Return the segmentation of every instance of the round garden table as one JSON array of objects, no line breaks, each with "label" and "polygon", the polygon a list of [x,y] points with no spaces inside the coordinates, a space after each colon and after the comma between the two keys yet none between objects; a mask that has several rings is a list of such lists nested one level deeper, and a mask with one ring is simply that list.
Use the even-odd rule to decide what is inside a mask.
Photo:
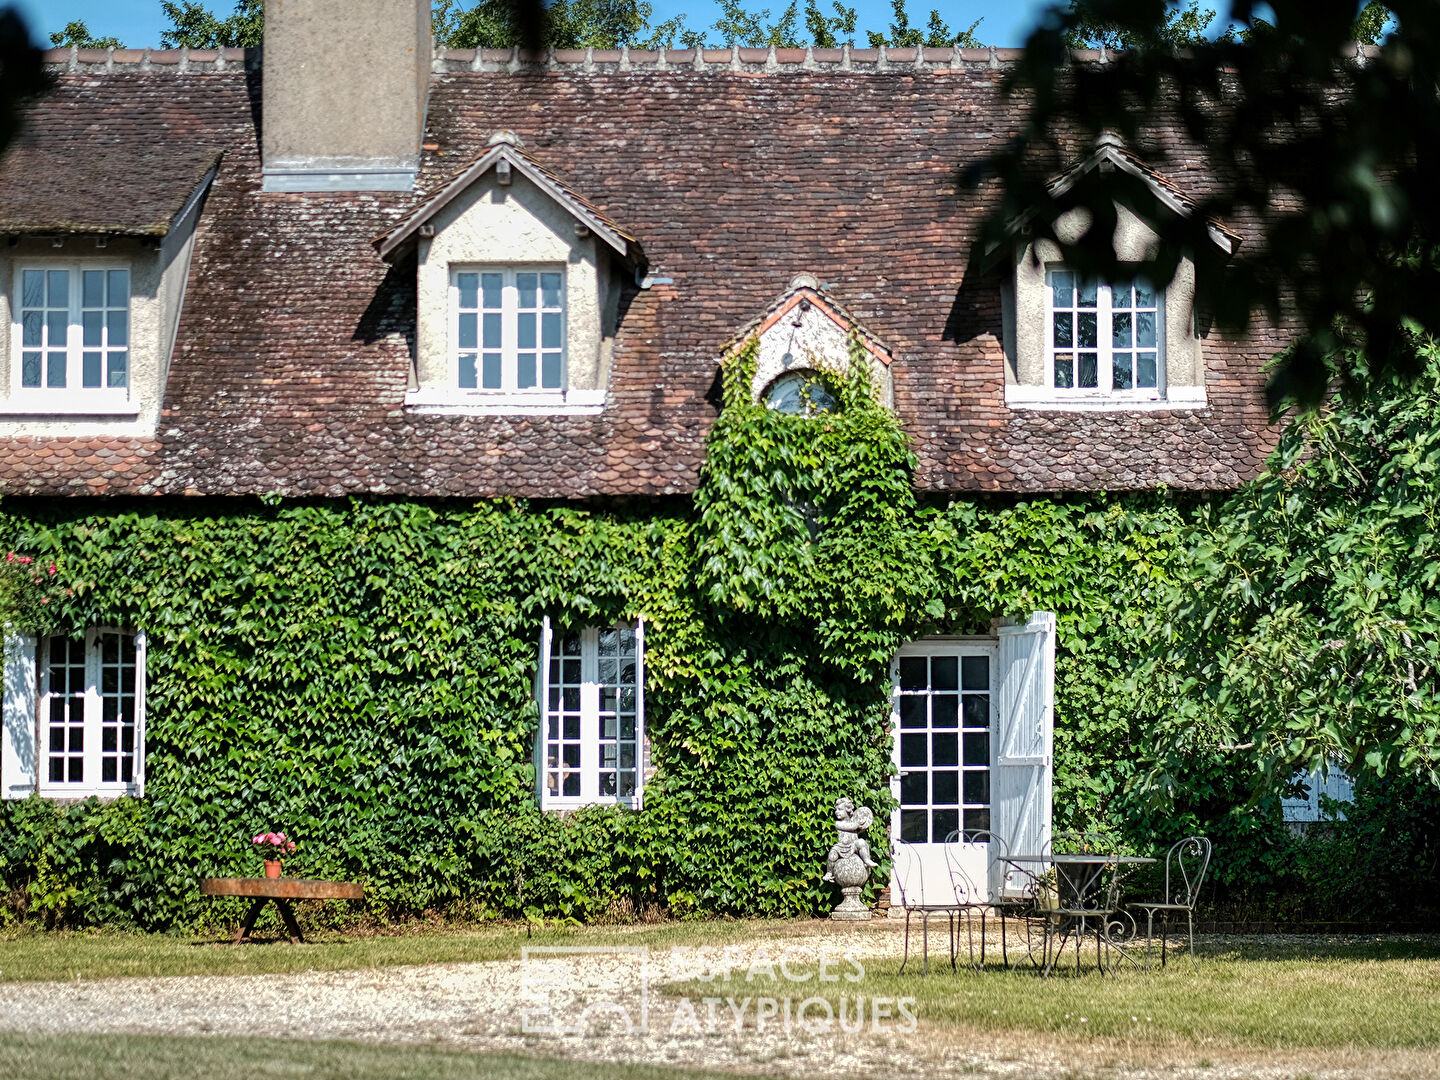
[{"label": "round garden table", "polygon": [[[1102,959],[1102,946],[1106,956],[1111,952],[1139,967],[1127,950],[1135,935],[1133,920],[1127,935],[1123,920],[1130,918],[1119,909],[1120,886],[1126,876],[1140,866],[1156,863],[1155,858],[1099,853],[1047,853],[1038,855],[1001,856],[1001,861],[1012,866],[1031,879],[1035,887],[1035,914],[1044,919],[1045,943],[1041,971],[1047,976],[1053,972],[1060,953],[1071,933],[1076,933],[1076,952],[1078,973],[1080,943],[1092,928],[1096,937],[1097,964],[1102,971],[1115,969]],[[1048,903],[1041,900],[1046,891],[1041,881],[1052,868],[1055,872],[1054,892]]]}]

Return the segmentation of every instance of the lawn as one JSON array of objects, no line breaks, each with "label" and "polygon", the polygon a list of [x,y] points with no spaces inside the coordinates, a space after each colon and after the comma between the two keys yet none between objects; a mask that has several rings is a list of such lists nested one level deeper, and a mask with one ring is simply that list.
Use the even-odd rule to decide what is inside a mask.
[{"label": "lawn", "polygon": [[760,938],[775,939],[815,932],[816,923],[717,920],[610,927],[531,929],[512,925],[463,930],[349,935],[331,931],[307,932],[307,944],[296,947],[261,934],[259,941],[234,947],[227,936],[191,937],[147,934],[21,931],[0,932],[0,982],[140,976],[257,974],[358,969],[409,964],[515,960],[524,946],[580,944],[644,945],[656,950],[678,945],[721,945]]},{"label": "lawn", "polygon": [[700,1002],[705,996],[824,995],[837,1009],[841,997],[887,998],[912,998],[922,1032],[1040,1032],[1060,1042],[1110,1040],[1134,1047],[1208,1047],[1244,1050],[1288,1050],[1348,1047],[1370,1050],[1436,1050],[1440,1042],[1440,939],[1419,938],[1298,945],[1253,940],[1204,948],[1198,974],[1185,962],[1148,972],[1124,971],[1114,978],[1102,977],[1091,966],[1077,977],[1072,970],[1042,981],[1030,969],[951,972],[943,954],[924,976],[913,962],[902,976],[898,959],[863,959],[864,975],[857,983],[822,986],[815,980],[792,986],[765,978],[673,984],[665,992]]},{"label": "lawn", "polygon": [[[240,974],[377,968],[388,965],[517,959],[524,945],[647,945],[654,955],[678,946],[714,949],[736,944],[747,957],[767,953],[778,960],[790,939],[875,941],[880,957],[861,949],[863,976],[858,983],[788,985],[782,978],[735,969],[729,981],[679,982],[662,988],[668,1015],[685,995],[703,1016],[705,997],[813,997],[913,998],[923,1040],[956,1045],[1038,1044],[1197,1055],[1210,1053],[1332,1055],[1338,1053],[1419,1053],[1429,1063],[1440,1048],[1440,936],[1313,940],[1240,938],[1203,941],[1198,975],[1183,957],[1162,972],[1124,972],[1117,978],[1067,972],[1043,981],[1028,969],[950,972],[941,943],[927,976],[914,965],[899,974],[897,927],[884,924],[845,930],[823,922],[712,921],[612,927],[533,930],[512,926],[441,932],[360,936],[317,933],[315,943],[230,946],[217,939],[145,935],[24,932],[0,937],[0,981],[196,974]],[[195,1044],[183,1039],[5,1038],[0,1041],[0,1077],[9,1058],[44,1044],[52,1075],[129,1075],[126,1055],[150,1062],[139,1046],[155,1044],[160,1077],[167,1061],[214,1053],[225,1070],[231,1067],[222,1039]],[[377,1047],[287,1043],[282,1057],[302,1062],[286,1076],[403,1075]],[[423,1076],[569,1076],[572,1065],[524,1059],[526,1072],[493,1058],[438,1054]],[[681,1074],[599,1071],[587,1065],[585,1075],[620,1077]],[[238,1059],[258,1068],[265,1056],[248,1051]],[[116,1054],[102,1068],[94,1054]]]},{"label": "lawn", "polygon": [[398,1047],[342,1042],[307,1042],[258,1038],[118,1036],[114,1035],[56,1036],[0,1035],[0,1076],[50,1080],[184,1080],[203,1075],[208,1080],[460,1080],[734,1080],[734,1075],[649,1066],[572,1061],[511,1055],[486,1055],[421,1047]]}]

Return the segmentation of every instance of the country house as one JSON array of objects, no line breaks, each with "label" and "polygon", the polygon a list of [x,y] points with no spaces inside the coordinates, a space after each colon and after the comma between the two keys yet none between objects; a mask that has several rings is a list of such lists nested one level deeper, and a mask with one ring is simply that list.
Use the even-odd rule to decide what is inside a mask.
[{"label": "country house", "polygon": [[[419,904],[528,894],[509,847],[601,804],[660,816],[631,850],[613,823],[597,875],[649,865],[664,899],[725,910],[767,910],[762,893],[784,882],[819,897],[828,804],[840,794],[893,800],[889,834],[927,846],[960,829],[996,829],[1021,848],[1049,834],[1057,737],[1070,718],[1054,705],[1058,620],[1039,599],[1027,618],[996,593],[993,609],[898,623],[901,640],[867,673],[823,671],[825,637],[800,614],[737,616],[711,637],[703,597],[667,619],[638,598],[693,528],[727,359],[749,349],[751,403],[818,425],[841,407],[832,383],[858,361],[914,453],[913,498],[937,514],[1079,498],[1193,504],[1254,476],[1275,438],[1263,401],[1263,366],[1286,343],[1285,327],[1259,325],[1244,340],[1213,333],[1194,303],[1196,279],[1242,257],[1251,221],[1210,222],[1209,243],[1168,282],[1086,280],[1023,235],[995,272],[967,275],[973,240],[995,193],[960,185],[956,174],[1015,130],[1021,105],[999,94],[1011,54],[991,49],[592,51],[545,55],[432,50],[427,0],[295,0],[271,7],[264,52],[52,51],[53,89],[33,104],[0,166],[0,314],[12,327],[0,348],[0,493],[14,546],[77,576],[67,625],[6,640],[2,787],[4,799],[124,801],[170,863],[216,872],[246,857],[228,838],[285,826],[333,873],[366,874]],[[1159,129],[1145,145],[1074,141],[1057,186],[1093,168],[1131,171],[1179,216],[1225,164]],[[354,527],[355,514],[395,568],[395,580],[320,536]],[[729,712],[686,690],[721,672],[766,688]],[[1153,235],[1150,223],[1122,208],[1121,258],[1140,259]],[[424,849],[423,890],[374,852]],[[820,659],[779,668],[786,633]],[[726,883],[737,849],[766,865]],[[892,688],[883,711],[866,698],[879,678]],[[234,550],[228,570],[193,553]],[[834,732],[795,720],[836,715]]]}]

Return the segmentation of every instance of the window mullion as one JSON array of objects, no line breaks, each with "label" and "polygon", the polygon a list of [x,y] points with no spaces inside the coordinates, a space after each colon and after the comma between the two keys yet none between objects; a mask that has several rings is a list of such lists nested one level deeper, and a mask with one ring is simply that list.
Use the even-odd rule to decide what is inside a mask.
[{"label": "window mullion", "polygon": [[84,718],[84,786],[88,789],[98,788],[101,784],[101,749],[103,704],[100,698],[99,689],[101,684],[99,631],[94,628],[86,629],[84,637],[85,679],[83,714]]},{"label": "window mullion", "polygon": [[[513,393],[518,389],[518,365],[516,344],[518,312],[518,289],[515,283],[515,272],[507,268],[503,273],[502,296],[502,386],[505,391]],[[585,650],[582,643],[582,657]]]},{"label": "window mullion", "polygon": [[[83,327],[81,311],[82,288],[81,277],[81,268],[78,264],[72,267],[67,265],[69,287],[66,344],[66,392],[83,388]],[[87,740],[89,722],[87,704]]]},{"label": "window mullion", "polygon": [[581,745],[580,762],[581,774],[580,797],[582,802],[588,804],[598,799],[598,750],[597,735],[599,723],[598,646],[598,630],[587,627],[581,634],[581,666],[582,674],[580,731]]},{"label": "window mullion", "polygon": [[1099,315],[1097,319],[1099,372],[1097,379],[1097,389],[1106,394],[1114,393],[1113,366],[1113,293],[1110,284],[1101,283],[1098,288],[1098,301]]}]

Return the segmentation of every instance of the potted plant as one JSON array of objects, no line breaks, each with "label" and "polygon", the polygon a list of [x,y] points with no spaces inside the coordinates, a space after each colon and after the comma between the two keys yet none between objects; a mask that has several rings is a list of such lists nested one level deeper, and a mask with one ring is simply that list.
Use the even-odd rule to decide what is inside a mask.
[{"label": "potted plant", "polygon": [[264,860],[265,878],[278,879],[282,874],[282,858],[296,849],[296,843],[288,839],[284,833],[267,832],[255,836],[252,841]]}]

